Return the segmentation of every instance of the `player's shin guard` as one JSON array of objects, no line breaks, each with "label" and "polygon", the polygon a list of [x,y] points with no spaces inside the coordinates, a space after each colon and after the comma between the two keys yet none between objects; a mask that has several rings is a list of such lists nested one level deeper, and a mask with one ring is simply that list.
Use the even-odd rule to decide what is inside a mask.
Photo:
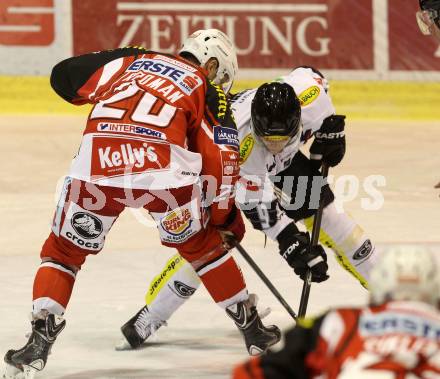
[{"label": "player's shin guard", "polygon": [[15,350],[9,350],[6,354],[4,359],[7,365],[11,367],[6,369],[11,374],[11,368],[22,372],[22,377],[32,379],[36,371],[41,371],[45,366],[52,346],[60,332],[65,328],[65,321],[59,317],[45,312],[40,312],[39,317],[32,320],[32,332],[27,343],[21,349]]},{"label": "player's shin guard", "polygon": [[[368,288],[368,281],[371,269],[376,259],[376,250],[374,245],[371,240],[367,237],[363,230],[353,219],[343,212],[338,212],[333,203],[324,208],[322,218],[321,229],[319,239],[322,244],[333,250],[337,259],[341,266],[351,274],[366,288]],[[307,229],[311,230],[313,223],[313,217],[304,220]]]},{"label": "player's shin guard", "polygon": [[71,268],[59,263],[51,261],[45,261],[47,262],[42,262],[35,276],[33,290],[33,315],[39,314],[41,311],[45,311],[60,316],[64,314],[66,308],[70,298],[76,277],[76,273]]},{"label": "player's shin guard", "polygon": [[280,341],[281,337],[281,332],[279,328],[273,325],[264,326],[257,312],[256,308],[257,298],[255,294],[250,294],[248,299],[232,305],[226,308],[226,312],[231,319],[233,319],[239,330],[243,336],[245,341],[246,347],[250,355],[259,355],[263,353],[271,346]]},{"label": "player's shin guard", "polygon": [[[208,291],[215,302],[224,309],[231,305],[248,299],[248,294],[244,280],[240,269],[229,252],[218,249],[211,255],[209,260],[195,268],[197,273]],[[191,262],[194,268],[196,262]]]},{"label": "player's shin guard", "polygon": [[175,254],[166,264],[162,271],[151,281],[146,297],[146,305],[139,310],[138,313],[125,323],[121,328],[125,340],[115,348],[118,350],[122,350],[139,347],[166,322],[179,307],[194,293],[201,283],[199,278],[190,264],[178,254]]}]

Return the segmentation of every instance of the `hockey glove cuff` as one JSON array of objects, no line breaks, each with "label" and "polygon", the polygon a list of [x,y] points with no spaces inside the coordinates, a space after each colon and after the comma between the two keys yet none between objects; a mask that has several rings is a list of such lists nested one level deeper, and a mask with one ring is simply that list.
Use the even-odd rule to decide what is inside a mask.
[{"label": "hockey glove cuff", "polygon": [[319,169],[323,161],[329,166],[333,167],[339,164],[342,160],[345,154],[346,149],[345,132],[344,130],[345,126],[345,115],[332,115],[325,119],[320,129],[315,134],[315,138],[310,148],[310,158],[314,166]]}]

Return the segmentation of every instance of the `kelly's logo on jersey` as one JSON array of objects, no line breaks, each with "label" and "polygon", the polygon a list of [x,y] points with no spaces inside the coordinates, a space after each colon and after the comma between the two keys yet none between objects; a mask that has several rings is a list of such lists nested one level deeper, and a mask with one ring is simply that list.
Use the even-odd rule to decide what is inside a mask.
[{"label": "kelly's logo on jersey", "polygon": [[105,136],[100,137],[94,137],[92,149],[91,176],[106,176],[108,177],[122,175],[130,175],[140,173],[151,170],[168,168],[170,163],[170,145],[164,142],[154,141],[147,141],[139,139],[121,138],[112,138]]},{"label": "kelly's logo on jersey", "polygon": [[229,145],[237,147],[239,147],[238,133],[236,129],[218,126],[214,126],[214,141],[216,144],[223,145]]},{"label": "kelly's logo on jersey", "polygon": [[203,84],[202,78],[192,71],[195,69],[190,70],[185,67],[185,65],[178,65],[169,60],[166,61],[160,58],[151,59],[143,58],[137,60],[130,65],[127,70],[129,72],[133,72],[140,71],[153,74],[162,78],[170,80],[186,94],[189,95],[197,88]]},{"label": "kelly's logo on jersey", "polygon": [[320,88],[317,86],[312,86],[307,89],[301,93],[298,97],[300,101],[301,106],[306,106],[310,104],[317,99],[320,93]]}]

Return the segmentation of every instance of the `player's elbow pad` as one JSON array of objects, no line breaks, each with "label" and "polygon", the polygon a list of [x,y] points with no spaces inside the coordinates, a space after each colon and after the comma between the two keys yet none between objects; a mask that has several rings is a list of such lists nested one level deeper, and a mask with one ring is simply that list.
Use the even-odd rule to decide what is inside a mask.
[{"label": "player's elbow pad", "polygon": [[253,225],[254,229],[259,230],[264,230],[269,228],[275,225],[278,220],[278,214],[276,205],[277,201],[275,200],[270,203],[264,203],[256,205],[250,209],[244,206],[242,210],[246,217]]}]

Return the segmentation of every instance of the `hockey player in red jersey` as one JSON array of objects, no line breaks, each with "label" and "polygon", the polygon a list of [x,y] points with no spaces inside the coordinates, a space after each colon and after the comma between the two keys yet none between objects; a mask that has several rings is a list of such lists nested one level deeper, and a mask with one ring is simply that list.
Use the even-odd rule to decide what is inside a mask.
[{"label": "hockey player in red jersey", "polygon": [[436,40],[440,42],[440,0],[419,0],[420,7],[420,11],[416,13],[417,22],[421,31],[424,35],[432,35]]},{"label": "hockey player in red jersey", "polygon": [[[249,296],[240,269],[224,246],[222,235],[231,234],[238,240],[242,239],[245,231],[241,214],[235,206],[233,196],[239,161],[237,131],[223,88],[229,90],[237,70],[235,49],[226,35],[215,28],[196,32],[188,38],[178,57],[136,47],[122,48],[69,58],[56,65],[51,73],[51,84],[56,93],[68,102],[78,105],[89,103],[93,106],[88,118],[79,151],[73,161],[54,216],[52,231],[41,249],[42,262],[36,274],[33,289],[32,334],[23,348],[6,352],[7,378],[13,378],[23,370],[27,379],[44,368],[52,345],[66,323],[62,318],[70,298],[77,273],[89,254],[98,254],[103,247],[106,235],[125,207],[144,207],[156,221],[162,243],[176,249],[192,265],[215,302],[225,309],[243,333],[248,348],[256,344],[263,350],[280,339],[280,331],[276,326],[264,327]],[[227,141],[218,137],[226,132],[230,135]]]},{"label": "hockey player in red jersey", "polygon": [[236,367],[233,375],[233,379],[301,379],[305,378],[350,379],[367,379],[422,378],[427,379],[440,378],[440,276],[438,264],[429,252],[415,248],[397,248],[384,254],[373,269],[370,280],[370,304],[363,308],[339,308],[332,310],[313,320],[303,320],[285,336],[285,347],[278,352],[270,353],[263,357],[250,360]]}]

